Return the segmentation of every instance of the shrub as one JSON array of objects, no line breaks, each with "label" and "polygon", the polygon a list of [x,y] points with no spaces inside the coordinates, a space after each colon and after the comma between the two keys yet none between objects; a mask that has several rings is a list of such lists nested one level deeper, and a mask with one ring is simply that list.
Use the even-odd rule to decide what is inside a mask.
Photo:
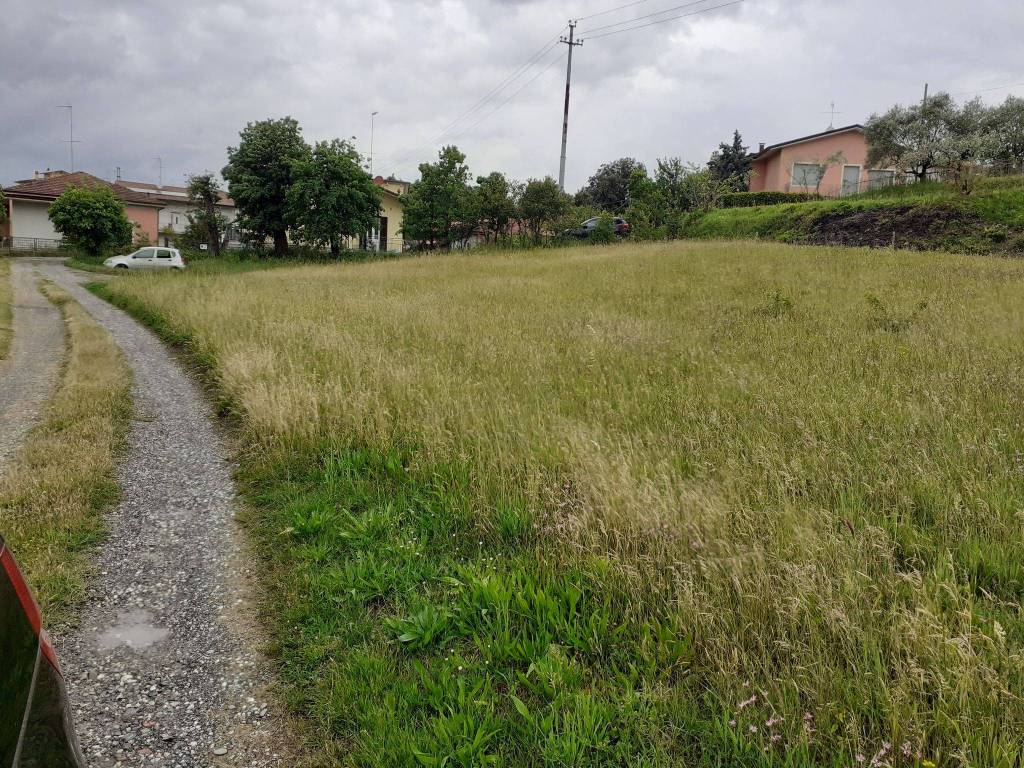
[{"label": "shrub", "polygon": [[603,214],[599,219],[595,227],[588,240],[591,244],[608,244],[614,242],[616,238],[616,231],[612,217]]},{"label": "shrub", "polygon": [[772,191],[762,191],[760,192],[736,192],[723,195],[720,201],[720,206],[726,208],[747,207],[805,202],[820,199],[817,195],[810,193],[803,193]]}]

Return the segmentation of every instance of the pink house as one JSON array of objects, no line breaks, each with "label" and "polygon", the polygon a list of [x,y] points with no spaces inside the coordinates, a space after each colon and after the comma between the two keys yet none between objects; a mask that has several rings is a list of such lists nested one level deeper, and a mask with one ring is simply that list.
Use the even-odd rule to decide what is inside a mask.
[{"label": "pink house", "polygon": [[817,192],[824,196],[842,196],[893,183],[896,173],[890,169],[869,169],[866,162],[867,147],[863,125],[855,124],[767,146],[762,144],[753,161],[750,191]]}]

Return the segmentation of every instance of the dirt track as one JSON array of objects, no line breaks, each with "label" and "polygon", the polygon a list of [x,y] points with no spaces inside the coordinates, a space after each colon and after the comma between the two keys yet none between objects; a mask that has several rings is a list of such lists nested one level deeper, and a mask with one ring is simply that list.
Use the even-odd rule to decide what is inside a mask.
[{"label": "dirt track", "polygon": [[[269,678],[256,650],[257,634],[246,621],[248,580],[233,519],[234,491],[227,452],[199,386],[154,334],[81,287],[91,276],[73,272],[58,262],[39,260],[15,265],[21,281],[31,266],[69,292],[120,346],[133,373],[134,418],[128,439],[128,451],[117,473],[123,499],[107,519],[109,539],[95,557],[96,571],[78,627],[56,635],[56,644],[67,678],[82,747],[90,766],[275,766],[283,763],[276,750],[282,735],[263,692]],[[27,353],[34,365],[52,366],[60,351],[34,343]],[[16,321],[14,345],[21,343]]]}]

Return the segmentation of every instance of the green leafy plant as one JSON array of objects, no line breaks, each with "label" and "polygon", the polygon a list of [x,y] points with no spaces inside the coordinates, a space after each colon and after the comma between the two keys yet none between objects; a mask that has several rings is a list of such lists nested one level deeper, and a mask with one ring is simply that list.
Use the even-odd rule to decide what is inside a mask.
[{"label": "green leafy plant", "polygon": [[125,248],[131,245],[134,228],[131,222],[125,215],[123,203],[115,197],[113,190],[106,186],[91,187],[71,187],[64,191],[49,207],[48,215],[56,231],[61,234],[65,241],[91,257],[97,257],[110,250]]}]

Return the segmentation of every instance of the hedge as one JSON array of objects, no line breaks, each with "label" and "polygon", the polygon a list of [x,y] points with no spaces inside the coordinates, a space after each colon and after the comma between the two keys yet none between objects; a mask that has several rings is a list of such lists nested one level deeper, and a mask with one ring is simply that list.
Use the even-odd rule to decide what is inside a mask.
[{"label": "hedge", "polygon": [[803,193],[772,191],[762,191],[760,192],[741,192],[729,193],[723,196],[720,201],[720,207],[727,208],[748,207],[789,203],[800,203],[819,199],[817,195],[810,193]]}]

